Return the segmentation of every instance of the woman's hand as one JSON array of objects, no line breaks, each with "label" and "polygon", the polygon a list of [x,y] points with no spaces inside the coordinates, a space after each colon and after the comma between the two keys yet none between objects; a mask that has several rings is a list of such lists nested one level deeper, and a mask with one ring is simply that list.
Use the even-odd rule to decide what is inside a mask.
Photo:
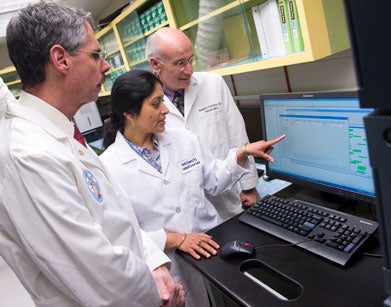
[{"label": "woman's hand", "polygon": [[274,147],[272,146],[279,142],[285,138],[285,135],[282,135],[278,137],[269,141],[265,141],[263,140],[243,145],[242,148],[238,149],[237,154],[237,160],[239,165],[244,166],[245,163],[248,155],[265,159],[271,162],[274,162],[274,160],[270,155]]},{"label": "woman's hand", "polygon": [[203,256],[209,259],[213,255],[217,255],[217,250],[221,247],[214,241],[213,241],[212,237],[206,234],[202,233],[189,233],[183,241],[184,242],[178,242],[180,245],[178,249],[189,254],[193,257],[198,260]]}]

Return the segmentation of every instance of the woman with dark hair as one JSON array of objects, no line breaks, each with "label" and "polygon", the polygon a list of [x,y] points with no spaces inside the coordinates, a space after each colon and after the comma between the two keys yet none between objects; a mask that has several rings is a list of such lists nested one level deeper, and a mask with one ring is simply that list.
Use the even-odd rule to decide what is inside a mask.
[{"label": "woman with dark hair", "polygon": [[247,155],[252,155],[273,161],[269,155],[275,143],[279,142],[284,136],[268,141],[260,141],[244,145],[239,149],[232,149],[224,161],[215,159],[207,147],[201,144],[197,136],[185,129],[165,129],[165,118],[168,111],[162,100],[164,96],[161,81],[149,71],[133,70],[122,74],[114,83],[111,94],[111,102],[112,112],[104,143],[108,148],[100,157],[104,163],[130,197],[141,228],[148,233],[158,246],[162,248],[172,260],[171,273],[179,277],[186,292],[186,306],[209,306],[206,289],[202,285],[202,277],[189,266],[180,266],[176,260],[175,249],[179,249],[199,259],[203,256],[207,258],[216,254],[219,246],[205,231],[219,224],[220,219],[215,208],[206,201],[205,191],[211,195],[217,195],[232,187],[248,169]]}]

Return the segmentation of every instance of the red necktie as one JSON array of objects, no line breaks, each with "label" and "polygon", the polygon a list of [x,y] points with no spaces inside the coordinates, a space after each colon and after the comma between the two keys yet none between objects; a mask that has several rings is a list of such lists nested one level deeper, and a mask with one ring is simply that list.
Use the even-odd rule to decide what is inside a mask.
[{"label": "red necktie", "polygon": [[84,139],[80,131],[76,125],[75,123],[74,128],[74,138],[85,147],[86,147],[86,144]]}]

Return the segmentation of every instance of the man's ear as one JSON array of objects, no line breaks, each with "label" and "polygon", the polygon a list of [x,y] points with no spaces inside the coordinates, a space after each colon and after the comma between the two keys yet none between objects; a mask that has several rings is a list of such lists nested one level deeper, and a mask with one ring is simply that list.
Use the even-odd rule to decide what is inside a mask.
[{"label": "man's ear", "polygon": [[69,69],[69,53],[65,50],[63,46],[59,45],[53,45],[50,50],[50,59],[52,63],[56,69],[64,73],[68,71]]},{"label": "man's ear", "polygon": [[150,57],[149,60],[150,65],[154,72],[158,74],[160,70],[158,66],[159,66],[159,63],[157,59],[153,57]]}]

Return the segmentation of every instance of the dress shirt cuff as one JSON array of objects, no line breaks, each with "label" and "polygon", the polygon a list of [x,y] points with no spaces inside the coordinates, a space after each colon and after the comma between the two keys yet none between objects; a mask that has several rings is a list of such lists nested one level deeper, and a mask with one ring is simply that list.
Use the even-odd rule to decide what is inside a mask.
[{"label": "dress shirt cuff", "polygon": [[171,262],[167,255],[165,254],[151,238],[147,232],[141,230],[142,237],[144,249],[144,255],[146,263],[151,271],[164,264],[168,264],[168,268],[169,267]]},{"label": "dress shirt cuff", "polygon": [[256,188],[259,183],[259,179],[258,174],[256,169],[256,165],[254,159],[254,157],[250,156],[248,158],[249,172],[240,178],[240,183],[242,190],[249,190],[255,188]]},{"label": "dress shirt cuff", "polygon": [[243,168],[239,164],[237,164],[237,159],[236,155],[237,149],[230,149],[226,160],[228,161],[227,167],[234,178],[238,179],[249,172],[250,170],[250,164],[248,158],[247,160]]},{"label": "dress shirt cuff", "polygon": [[166,243],[167,237],[167,235],[164,229],[158,229],[160,230],[146,232],[149,236],[159,248],[160,250],[164,251]]}]

